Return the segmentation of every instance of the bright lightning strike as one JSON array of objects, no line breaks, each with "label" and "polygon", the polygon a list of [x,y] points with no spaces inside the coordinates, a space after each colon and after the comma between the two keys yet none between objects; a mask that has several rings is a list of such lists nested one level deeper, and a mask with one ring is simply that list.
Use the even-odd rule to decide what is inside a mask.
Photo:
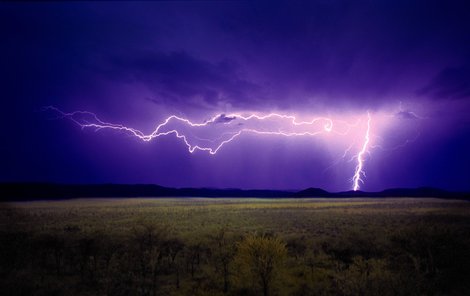
[{"label": "bright lightning strike", "polygon": [[363,179],[361,178],[365,177],[364,167],[364,163],[365,161],[364,156],[368,150],[370,139],[371,117],[369,111],[368,113],[367,128],[362,148],[357,155],[357,164],[353,178],[353,190],[356,191],[360,188],[360,183],[364,183]]},{"label": "bright lightning strike", "polygon": [[[341,136],[347,136],[353,128],[359,126],[361,120],[351,123],[340,120],[334,120],[328,117],[319,117],[306,121],[299,121],[295,116],[275,113],[265,115],[251,114],[247,116],[236,113],[227,115],[223,114],[218,114],[203,123],[195,123],[185,118],[174,115],[168,117],[151,132],[147,134],[137,129],[123,125],[102,121],[94,113],[87,111],[77,111],[66,113],[55,107],[51,106],[42,109],[55,112],[61,118],[68,118],[83,129],[90,128],[97,130],[110,129],[124,132],[146,142],[162,136],[173,135],[182,140],[191,154],[198,150],[207,152],[214,155],[225,145],[233,141],[242,134],[270,135],[290,137],[301,136],[316,136],[322,134],[333,134]],[[369,149],[371,122],[371,116],[368,111],[367,118],[367,127],[360,151],[353,157],[358,161],[352,178],[354,191],[358,190],[365,176],[364,168],[365,156]],[[207,138],[207,130],[215,130],[220,134],[216,137],[210,134]],[[343,154],[343,158],[352,148],[352,143]],[[354,135],[356,142],[358,136]],[[220,132],[221,127],[224,131]]]}]

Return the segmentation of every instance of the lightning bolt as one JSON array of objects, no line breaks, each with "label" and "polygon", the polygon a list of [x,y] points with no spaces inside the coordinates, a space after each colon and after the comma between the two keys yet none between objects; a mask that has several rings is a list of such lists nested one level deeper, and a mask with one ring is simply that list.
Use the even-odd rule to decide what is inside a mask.
[{"label": "lightning bolt", "polygon": [[368,148],[370,140],[370,139],[371,117],[369,111],[367,114],[368,116],[366,133],[364,138],[364,142],[363,143],[362,148],[357,155],[357,166],[356,164],[355,172],[353,178],[353,190],[356,191],[360,188],[360,183],[364,183],[363,179],[361,178],[365,177],[364,164],[365,161],[364,156],[368,151]]},{"label": "lightning bolt", "polygon": [[[102,120],[94,113],[87,111],[77,111],[66,113],[53,106],[43,107],[43,111],[52,111],[60,118],[67,118],[82,128],[91,128],[97,131],[107,129],[124,132],[141,140],[147,142],[159,137],[170,135],[174,135],[186,145],[188,152],[193,153],[198,150],[207,152],[214,155],[225,145],[233,141],[242,134],[271,135],[288,137],[303,136],[316,136],[322,134],[333,134],[344,136],[350,133],[351,129],[358,126],[362,120],[358,119],[353,123],[340,120],[333,120],[327,117],[319,117],[306,121],[300,121],[295,116],[276,113],[271,113],[264,115],[253,114],[245,115],[237,113],[229,114],[217,114],[208,120],[201,123],[196,123],[182,117],[171,115],[164,120],[150,133],[145,133],[137,129],[120,124],[111,123]],[[368,151],[370,139],[371,115],[367,112],[367,128],[361,149],[355,157],[357,161],[353,178],[353,191],[359,189],[365,175],[364,169],[365,155]],[[214,126],[220,124],[228,129],[232,128],[239,129],[223,133],[218,137],[209,139],[198,137],[191,131],[185,132],[185,128],[190,128],[198,131],[205,127]],[[271,126],[267,128],[253,127],[244,127],[254,122],[281,125],[276,129]],[[191,143],[191,138],[212,143],[204,145]],[[344,152],[342,159],[352,149],[353,143]],[[171,124],[182,124],[182,127],[171,128]],[[231,124],[238,120],[238,124]]]}]

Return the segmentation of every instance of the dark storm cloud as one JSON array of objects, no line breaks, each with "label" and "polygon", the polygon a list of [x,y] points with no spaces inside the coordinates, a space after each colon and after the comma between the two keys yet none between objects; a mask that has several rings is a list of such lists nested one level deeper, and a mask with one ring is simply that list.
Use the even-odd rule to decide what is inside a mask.
[{"label": "dark storm cloud", "polygon": [[[434,74],[445,67],[448,56],[458,61],[470,50],[469,23],[465,1],[306,1],[296,6],[277,1],[258,1],[253,3],[234,2],[208,5],[203,3],[172,3],[137,5],[117,2],[112,8],[103,4],[77,4],[37,5],[24,10],[16,6],[17,11],[1,14],[5,27],[7,39],[4,46],[11,46],[10,56],[20,55],[23,61],[12,59],[10,68],[21,72],[16,76],[33,77],[40,89],[50,81],[58,81],[55,88],[66,85],[59,92],[47,87],[48,91],[61,96],[77,84],[90,97],[99,91],[101,81],[92,75],[103,71],[101,62],[105,63],[108,78],[116,79],[117,85],[123,81],[143,83],[152,92],[151,101],[185,107],[217,108],[226,105],[242,108],[266,110],[270,108],[293,109],[325,105],[331,108],[376,108],[397,97],[414,95],[416,90],[426,87]],[[143,100],[137,95],[127,100]]]},{"label": "dark storm cloud", "polygon": [[451,56],[458,60],[470,49],[468,32],[470,23],[465,12],[467,4],[461,1],[372,1],[308,1],[298,5],[285,5],[285,1],[264,2],[260,1],[218,14],[209,12],[208,23],[216,25],[209,28],[216,35],[221,33],[234,39],[228,39],[237,49],[236,53],[228,52],[239,61],[264,89],[266,95],[262,101],[252,103],[293,109],[307,105],[327,105],[337,107],[378,107],[398,97],[413,95],[416,89],[425,85],[436,71],[445,65],[445,60]]},{"label": "dark storm cloud", "polygon": [[427,86],[421,89],[416,92],[420,95],[427,96],[436,99],[444,99],[442,100],[451,99],[449,100],[461,99],[470,97],[470,66],[469,64],[459,67],[448,67],[444,69],[435,77],[431,81]]},{"label": "dark storm cloud", "polygon": [[225,114],[222,114],[220,115],[212,122],[217,123],[228,123],[236,119],[235,117],[226,116]]},{"label": "dark storm cloud", "polygon": [[118,80],[130,82],[141,82],[154,91],[157,98],[150,99],[156,103],[193,105],[201,102],[215,107],[222,102],[229,102],[239,107],[249,102],[255,103],[261,91],[259,86],[243,78],[239,72],[236,63],[227,59],[220,62],[211,62],[197,58],[183,51],[164,53],[166,52],[151,51],[153,52],[133,52],[124,57],[116,57],[110,60],[110,67],[104,71],[112,78]]}]

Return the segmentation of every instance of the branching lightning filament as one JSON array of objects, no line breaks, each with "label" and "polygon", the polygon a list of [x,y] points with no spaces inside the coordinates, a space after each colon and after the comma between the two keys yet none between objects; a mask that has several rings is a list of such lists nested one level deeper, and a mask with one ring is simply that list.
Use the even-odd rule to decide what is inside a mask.
[{"label": "branching lightning filament", "polygon": [[[208,120],[201,123],[195,123],[186,118],[174,115],[169,116],[164,120],[150,133],[145,133],[140,130],[120,124],[106,122],[98,118],[97,114],[87,111],[77,111],[66,113],[55,107],[49,106],[42,109],[46,111],[52,111],[60,118],[67,118],[84,129],[89,128],[97,130],[109,129],[124,132],[141,140],[147,142],[162,136],[173,135],[182,140],[191,154],[198,150],[207,152],[213,155],[217,154],[223,146],[233,141],[242,134],[266,135],[290,137],[327,135],[331,134],[341,136],[351,135],[354,129],[354,142],[358,140],[357,131],[361,126],[361,119],[351,123],[341,120],[334,120],[328,117],[317,117],[307,121],[298,120],[295,116],[276,113],[271,113],[264,115],[253,114],[245,115],[237,113],[229,114],[218,114]],[[371,115],[367,112],[367,126],[365,134],[359,132],[359,137],[363,139],[361,148],[355,157],[357,164],[352,178],[353,190],[358,190],[365,176],[364,168],[365,156],[368,152],[370,139]],[[350,144],[343,156],[354,146]]]},{"label": "branching lightning filament", "polygon": [[360,188],[360,183],[364,183],[363,178],[365,177],[364,164],[365,160],[364,157],[368,150],[370,139],[371,117],[369,111],[368,114],[367,127],[362,148],[357,155],[357,164],[353,178],[353,190],[356,191]]}]

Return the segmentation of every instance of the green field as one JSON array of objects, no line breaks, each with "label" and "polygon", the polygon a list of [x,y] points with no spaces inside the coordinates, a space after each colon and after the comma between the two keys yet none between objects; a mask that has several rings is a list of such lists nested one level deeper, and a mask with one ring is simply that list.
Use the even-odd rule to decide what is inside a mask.
[{"label": "green field", "polygon": [[3,203],[0,209],[1,269],[0,283],[7,295],[264,295],[466,295],[470,286],[470,203],[466,201],[430,199],[266,199],[151,198],[145,199],[88,199]]}]

